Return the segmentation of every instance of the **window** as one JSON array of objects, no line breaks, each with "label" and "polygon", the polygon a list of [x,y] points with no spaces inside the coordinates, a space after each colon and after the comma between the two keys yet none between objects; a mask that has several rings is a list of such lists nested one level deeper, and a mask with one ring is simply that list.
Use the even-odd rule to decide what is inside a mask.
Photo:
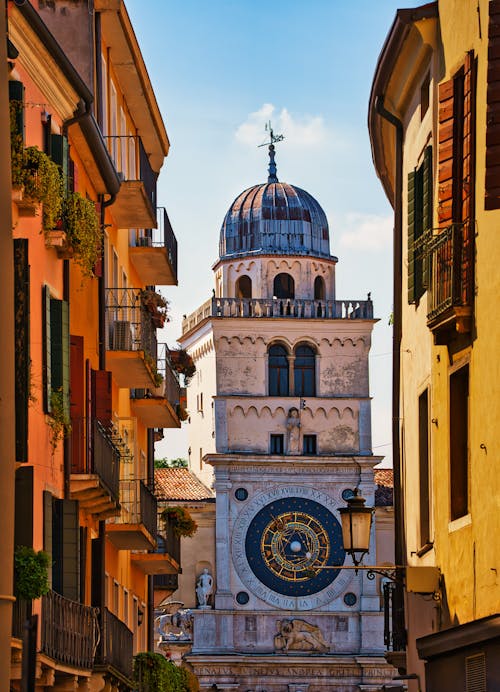
[{"label": "window", "polygon": [[427,389],[419,396],[418,409],[418,424],[419,446],[418,450],[419,458],[419,497],[420,519],[420,548],[430,543],[430,508],[429,485],[429,412],[428,391]]},{"label": "window", "polygon": [[280,299],[294,299],[294,281],[293,277],[285,273],[281,273],[275,276],[273,287],[273,297]]},{"label": "window", "polygon": [[252,299],[252,282],[249,276],[244,275],[237,280],[235,289],[235,297],[245,299]]},{"label": "window", "polygon": [[421,114],[421,121],[428,110],[430,101],[430,73],[427,73],[421,85],[420,100],[421,109],[420,116]]},{"label": "window", "polygon": [[469,415],[469,366],[465,365],[450,375],[450,406],[449,410],[450,422],[449,430],[450,462],[450,517],[452,521],[468,514],[468,467],[469,441],[468,437]]},{"label": "window", "polygon": [[425,151],[423,163],[416,169],[408,175],[408,303],[416,303],[426,290],[428,281],[427,272],[427,261],[424,257],[424,247],[422,238],[425,232],[432,229],[433,216],[432,195],[433,180],[432,175],[432,147],[428,146]]},{"label": "window", "polygon": [[112,602],[112,606],[113,612],[118,618],[120,614],[119,609],[119,599],[120,587],[118,582],[115,580],[113,581]]},{"label": "window", "polygon": [[314,283],[314,300],[325,300],[325,283],[322,277],[316,276]]},{"label": "window", "polygon": [[284,434],[270,434],[270,453],[273,454],[280,454],[280,455],[284,453]]},{"label": "window", "polygon": [[45,348],[44,349],[44,408],[47,413],[51,412],[55,394],[62,397],[62,404],[64,412],[69,417],[69,307],[66,301],[51,298],[49,286],[44,285],[43,290],[43,303],[44,307],[43,326]]},{"label": "window", "polygon": [[201,448],[199,448],[199,469],[202,470],[203,468],[203,449]]},{"label": "window", "polygon": [[289,372],[288,353],[284,346],[276,344],[269,347],[268,358],[269,382],[269,396],[289,396]]},{"label": "window", "polygon": [[303,434],[303,454],[311,454],[315,455],[317,452],[317,436],[314,434]]},{"label": "window", "polygon": [[295,396],[315,396],[315,352],[311,347],[304,345],[299,345],[295,350],[294,373],[294,392]]}]

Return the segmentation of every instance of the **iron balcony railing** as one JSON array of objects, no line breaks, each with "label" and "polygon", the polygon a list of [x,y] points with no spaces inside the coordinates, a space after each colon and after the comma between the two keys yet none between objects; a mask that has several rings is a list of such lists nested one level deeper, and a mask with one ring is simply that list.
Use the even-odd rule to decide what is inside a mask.
[{"label": "iron balcony railing", "polygon": [[177,253],[177,240],[170,223],[166,209],[163,207],[158,207],[156,211],[157,213],[157,229],[153,229],[137,230],[130,240],[133,247],[148,247],[165,248],[168,255],[170,265],[175,276],[177,276],[177,264],[178,260]]},{"label": "iron balcony railing", "polygon": [[128,678],[132,678],[133,672],[133,632],[118,618],[114,615],[105,606],[100,613],[99,618],[101,635],[96,655],[95,666],[112,667]]},{"label": "iron balcony railing", "polygon": [[146,308],[143,302],[143,293],[141,289],[131,288],[107,288],[106,293],[106,349],[112,351],[116,350],[131,351],[143,351],[155,363],[157,355],[157,348],[156,329],[150,313]]},{"label": "iron balcony railing", "polygon": [[136,388],[131,391],[131,398],[136,399],[150,398],[159,396],[167,399],[171,405],[175,407],[180,402],[181,390],[179,375],[176,371],[169,356],[170,351],[166,343],[161,343],[157,345],[157,372],[163,379],[159,386],[154,389],[142,388]]},{"label": "iron balcony railing", "polygon": [[107,147],[116,169],[123,181],[135,181],[139,180],[143,182],[146,194],[154,210],[157,204],[156,193],[156,187],[157,175],[152,168],[140,137],[135,135],[112,135],[104,137]]},{"label": "iron balcony railing", "polygon": [[276,318],[317,319],[373,319],[373,302],[369,299],[364,301],[350,300],[340,300],[286,299],[272,298],[268,299],[222,298],[214,297],[207,301],[196,311],[183,320],[182,327],[183,333],[190,331],[204,319],[211,317]]},{"label": "iron balcony railing", "polygon": [[67,599],[53,591],[49,591],[42,599],[41,651],[59,663],[83,669],[92,669],[94,662],[95,651],[99,640],[99,629],[97,617],[97,609]]},{"label": "iron balcony railing", "polygon": [[118,503],[119,491],[120,465],[121,450],[117,444],[117,436],[112,428],[104,426],[98,419],[76,418],[71,418],[71,432],[69,439],[71,462],[71,474],[97,474],[114,500]]},{"label": "iron balcony railing", "polygon": [[156,498],[151,490],[142,480],[136,479],[122,479],[120,482],[120,496],[121,512],[119,517],[114,517],[108,521],[118,524],[130,524],[135,525],[142,524],[156,542],[157,534],[157,503]]}]

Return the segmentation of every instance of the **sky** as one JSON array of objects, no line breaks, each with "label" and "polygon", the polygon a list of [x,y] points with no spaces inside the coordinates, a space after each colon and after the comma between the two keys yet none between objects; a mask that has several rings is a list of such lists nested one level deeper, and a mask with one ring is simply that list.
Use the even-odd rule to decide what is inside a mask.
[{"label": "sky", "polygon": [[[267,148],[257,146],[266,141],[265,124],[270,119],[275,133],[286,137],[277,147],[278,179],[304,188],[320,202],[329,220],[331,253],[337,257],[337,298],[364,299],[370,291],[378,321],[374,329],[370,361],[373,453],[385,456],[384,465],[391,464],[391,381],[392,241],[393,213],[373,168],[367,125],[368,100],[377,59],[399,6],[409,6],[395,0],[274,0],[125,0],[172,145],[158,180],[158,204],[166,207],[177,240],[179,253],[178,286],[159,289],[170,302],[171,321],[157,336],[172,347],[181,333],[182,314],[189,314],[211,296],[214,283],[211,267],[217,258],[219,233],[225,213],[236,196],[244,189],[267,180]],[[180,430],[165,430],[165,439],[156,446],[156,458],[187,456],[187,425]]]}]

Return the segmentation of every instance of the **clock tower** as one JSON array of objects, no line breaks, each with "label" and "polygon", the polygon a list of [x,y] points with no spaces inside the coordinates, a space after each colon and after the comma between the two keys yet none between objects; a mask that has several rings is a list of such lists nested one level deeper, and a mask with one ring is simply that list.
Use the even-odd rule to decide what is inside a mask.
[{"label": "clock tower", "polygon": [[[216,527],[214,555],[199,555],[200,564],[213,575],[213,589],[208,602],[194,611],[193,644],[188,659],[204,688],[259,692],[380,690],[395,672],[384,660],[383,621],[379,583],[356,571],[343,550],[338,510],[358,487],[369,504],[374,505],[374,467],[382,459],[372,455],[368,358],[374,318],[371,299],[362,300],[337,299],[335,288],[336,257],[331,254],[328,221],[320,205],[307,191],[277,180],[273,136],[271,138],[268,182],[244,190],[231,205],[222,224],[213,296],[183,322],[181,344],[193,357],[198,370],[188,390],[190,468],[207,485],[212,485],[216,493]],[[367,564],[376,564],[374,534]]]}]

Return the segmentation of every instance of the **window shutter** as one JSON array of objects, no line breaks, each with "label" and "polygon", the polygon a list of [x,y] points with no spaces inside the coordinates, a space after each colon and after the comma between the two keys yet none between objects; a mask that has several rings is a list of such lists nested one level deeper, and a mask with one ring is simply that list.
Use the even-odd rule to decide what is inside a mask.
[{"label": "window shutter", "polygon": [[500,33],[498,29],[500,22],[500,5],[496,2],[489,2],[488,56],[487,81],[486,151],[485,190],[485,210],[500,209]]},{"label": "window shutter", "polygon": [[51,299],[50,303],[51,347],[51,365],[52,391],[62,391],[64,412],[68,418],[70,414],[69,397],[69,309],[67,301]]},{"label": "window shutter", "polygon": [[29,319],[30,311],[30,269],[28,261],[28,239],[14,239],[14,284],[15,306],[15,396],[16,462],[28,462],[28,408],[30,392],[30,323]]},{"label": "window shutter", "polygon": [[103,370],[92,370],[92,418],[97,419],[105,425],[110,425],[112,418],[112,393],[111,372]]},{"label": "window shutter", "polygon": [[71,440],[71,465],[72,473],[80,473],[85,472],[86,465],[85,452],[85,434],[86,430],[85,421],[85,379],[84,356],[84,337],[80,336],[70,335],[70,413],[72,429]]},{"label": "window shutter", "polygon": [[462,217],[464,220],[473,219],[475,214],[474,204],[475,182],[475,129],[476,83],[476,64],[473,51],[469,51],[466,55],[464,69],[464,105],[463,158],[463,178],[464,182],[463,191],[463,204]]},{"label": "window shutter", "polygon": [[65,191],[68,191],[69,171],[69,153],[68,140],[66,136],[58,134],[51,134],[51,159],[59,166],[62,173]]},{"label": "window shutter", "polygon": [[23,82],[12,80],[8,82],[9,86],[9,98],[10,102],[15,102],[15,129],[17,134],[21,135],[24,142],[24,89]]},{"label": "window shutter", "polygon": [[80,553],[80,536],[78,516],[78,501],[55,499],[54,504],[53,527],[53,546],[54,568],[53,587],[56,592],[73,601],[79,601],[80,573],[79,557]]},{"label": "window shutter", "polygon": [[408,277],[408,303],[415,303],[415,277],[414,254],[415,226],[415,186],[416,172],[413,171],[408,174],[408,255],[407,259]]},{"label": "window shutter", "polygon": [[51,409],[52,374],[51,370],[52,366],[52,362],[51,321],[51,303],[50,290],[48,286],[44,285],[42,291],[42,320],[43,342],[44,346],[43,351],[43,375],[44,385],[43,389],[44,407],[45,412],[50,413]]},{"label": "window shutter", "polygon": [[[50,556],[52,558],[53,552],[53,495],[48,491],[43,491],[43,548]],[[52,588],[52,559],[49,562],[50,565],[49,570],[49,582]]]},{"label": "window shutter", "polygon": [[15,533],[14,538],[15,546],[24,545],[29,547],[33,547],[33,466],[24,466],[17,468],[15,476]]},{"label": "window shutter", "polygon": [[438,143],[438,223],[440,228],[448,227],[452,222],[453,190],[453,145],[454,123],[454,80],[451,79],[439,85],[439,125],[438,130],[439,134]]},{"label": "window shutter", "polygon": [[[433,180],[432,157],[432,147],[428,146],[425,151],[424,155],[423,170],[423,228],[424,232],[429,231],[433,228]],[[430,284],[430,259],[425,251],[422,254],[422,286],[423,290],[427,289]]]}]

